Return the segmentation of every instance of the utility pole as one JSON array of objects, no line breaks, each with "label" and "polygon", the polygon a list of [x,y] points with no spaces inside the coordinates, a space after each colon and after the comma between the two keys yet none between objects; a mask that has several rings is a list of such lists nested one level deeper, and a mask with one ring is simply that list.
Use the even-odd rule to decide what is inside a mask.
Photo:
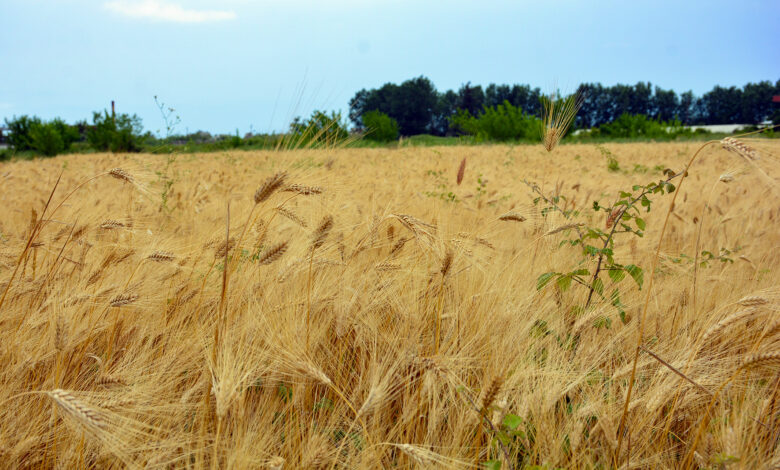
[{"label": "utility pole", "polygon": [[113,100],[111,101],[112,117],[112,121],[115,127],[116,124],[115,115],[115,101]]}]

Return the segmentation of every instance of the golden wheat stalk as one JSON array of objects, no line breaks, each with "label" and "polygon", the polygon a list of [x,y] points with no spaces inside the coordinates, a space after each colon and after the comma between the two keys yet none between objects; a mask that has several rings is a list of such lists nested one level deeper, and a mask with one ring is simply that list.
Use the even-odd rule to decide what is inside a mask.
[{"label": "golden wheat stalk", "polygon": [[542,140],[545,149],[550,152],[555,148],[566,133],[573,122],[580,107],[583,101],[582,96],[576,93],[564,99],[560,98],[557,94],[553,93],[542,98]]},{"label": "golden wheat stalk", "polygon": [[503,378],[499,376],[495,376],[491,381],[488,387],[487,387],[481,403],[481,412],[485,413],[490,406],[491,406],[499,392],[501,387],[503,384]]},{"label": "golden wheat stalk", "polygon": [[70,392],[60,389],[56,389],[46,393],[62,410],[86,426],[93,427],[101,429],[106,427],[106,423],[101,413],[74,397]]},{"label": "golden wheat stalk", "polygon": [[268,470],[283,470],[284,465],[286,461],[283,457],[279,456],[275,456],[268,460],[265,465]]},{"label": "golden wheat stalk", "polygon": [[235,246],[236,242],[234,237],[231,237],[227,240],[223,240],[216,246],[215,251],[215,258],[218,259],[223,258],[232,251]]},{"label": "golden wheat stalk", "polygon": [[56,352],[61,352],[65,349],[66,337],[66,327],[63,314],[58,314],[56,322],[55,329],[54,342]]},{"label": "golden wheat stalk", "polygon": [[312,250],[316,250],[322,246],[326,240],[333,226],[333,217],[329,215],[324,217],[315,231],[312,237],[313,241],[311,246]]},{"label": "golden wheat stalk", "polygon": [[465,169],[466,167],[467,157],[464,157],[461,162],[457,173],[456,180],[457,185],[460,185],[464,177]]},{"label": "golden wheat stalk", "polygon": [[130,183],[134,182],[133,176],[124,170],[120,168],[114,168],[109,171],[109,175],[117,179]]},{"label": "golden wheat stalk", "polygon": [[288,241],[284,241],[273,246],[266,251],[263,255],[258,258],[258,265],[264,265],[271,264],[277,260],[287,251],[289,243]]},{"label": "golden wheat stalk", "polygon": [[107,386],[105,387],[116,385],[127,385],[127,383],[121,378],[108,375],[103,375],[97,379],[95,383],[100,386]]},{"label": "golden wheat stalk", "polygon": [[757,353],[746,356],[742,363],[742,368],[749,368],[767,365],[780,366],[780,351],[772,351],[774,352]]},{"label": "golden wheat stalk", "polygon": [[406,237],[402,237],[398,239],[398,240],[393,246],[391,249],[390,254],[391,256],[397,254],[410,239]]},{"label": "golden wheat stalk", "polygon": [[292,211],[282,206],[277,206],[275,209],[278,213],[299,225],[304,228],[308,227],[307,226],[306,222],[302,219],[296,214]]},{"label": "golden wheat stalk", "polygon": [[307,186],[299,184],[291,184],[284,189],[285,192],[294,192],[301,195],[318,195],[323,193],[324,189],[320,187],[316,186]]},{"label": "golden wheat stalk", "polygon": [[123,294],[115,297],[111,299],[109,303],[111,307],[119,307],[124,306],[130,304],[134,302],[139,298],[139,294]]},{"label": "golden wheat stalk", "polygon": [[168,251],[164,251],[158,250],[150,254],[147,258],[148,260],[156,262],[169,262],[175,260],[175,256],[172,252]]},{"label": "golden wheat stalk", "polygon": [[728,183],[732,182],[736,179],[735,178],[732,174],[728,173],[724,173],[719,177],[719,181],[721,182]]},{"label": "golden wheat stalk", "polygon": [[754,161],[760,159],[758,152],[754,149],[738,139],[731,137],[726,137],[720,141],[722,148],[734,153],[748,160]]},{"label": "golden wheat stalk", "polygon": [[562,225],[552,229],[545,234],[546,235],[551,235],[570,229],[576,228],[581,226],[585,224],[582,223],[572,223],[568,224]]},{"label": "golden wheat stalk", "polygon": [[702,343],[706,344],[732,325],[745,319],[752,318],[760,311],[754,308],[748,308],[734,313],[724,318],[716,324],[709,328],[702,337]]},{"label": "golden wheat stalk", "polygon": [[297,361],[295,365],[297,370],[301,373],[310,377],[320,382],[325,385],[332,385],[332,381],[322,370],[310,363],[306,361]]},{"label": "golden wheat stalk", "polygon": [[442,277],[446,277],[450,270],[451,269],[454,257],[452,250],[447,250],[442,262],[440,269],[440,274],[441,272]]},{"label": "golden wheat stalk", "polygon": [[405,444],[394,444],[394,446],[401,450],[405,454],[416,464],[422,467],[424,467],[432,462],[429,457],[429,451],[419,446],[403,443]]},{"label": "golden wheat stalk", "polygon": [[100,226],[101,229],[111,230],[112,229],[126,228],[128,226],[122,222],[112,219],[107,219],[101,223]]},{"label": "golden wheat stalk", "polygon": [[498,219],[504,221],[510,221],[523,222],[527,219],[524,216],[516,212],[507,212],[499,217]]},{"label": "golden wheat stalk", "polygon": [[764,305],[768,303],[769,301],[767,298],[759,296],[746,296],[737,301],[737,303],[743,306],[750,307]]},{"label": "golden wheat stalk", "polygon": [[381,400],[384,394],[381,386],[376,385],[371,387],[367,396],[357,414],[359,416],[369,413],[376,407]]},{"label": "golden wheat stalk", "polygon": [[397,270],[401,268],[401,265],[393,263],[384,262],[376,265],[375,265],[374,269],[377,271],[392,271]]},{"label": "golden wheat stalk", "polygon": [[258,188],[254,195],[254,201],[256,205],[266,200],[283,185],[287,176],[287,172],[279,172],[265,180],[263,184]]}]

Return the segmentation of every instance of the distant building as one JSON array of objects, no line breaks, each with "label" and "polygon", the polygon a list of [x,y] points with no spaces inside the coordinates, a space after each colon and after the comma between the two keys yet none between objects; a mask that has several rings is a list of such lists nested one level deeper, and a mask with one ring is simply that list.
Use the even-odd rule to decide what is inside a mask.
[{"label": "distant building", "polygon": [[6,127],[0,127],[0,147],[6,147],[8,144],[8,138],[10,131],[10,129]]},{"label": "distant building", "polygon": [[774,95],[772,99],[772,102],[775,103],[780,103],[780,95]]}]

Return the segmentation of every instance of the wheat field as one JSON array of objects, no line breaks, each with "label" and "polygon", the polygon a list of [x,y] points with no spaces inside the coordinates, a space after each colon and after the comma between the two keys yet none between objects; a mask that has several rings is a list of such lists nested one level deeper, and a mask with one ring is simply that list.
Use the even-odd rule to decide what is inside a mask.
[{"label": "wheat field", "polygon": [[[675,193],[652,195],[643,238],[627,233],[615,235],[614,259],[643,268],[643,285],[601,274],[606,293],[619,289],[623,318],[608,294],[587,304],[588,286],[536,285],[543,273],[595,268],[594,259],[568,243],[580,230],[612,224],[592,204],[611,205],[622,191],[681,173],[700,143],[646,143],[561,146],[549,153],[540,145],[234,152],[190,155],[90,154],[0,164],[0,468],[160,468],[164,469],[431,468],[596,469],[619,468],[780,468],[780,284],[777,280],[780,263],[780,143],[746,139],[754,154],[729,152],[716,142],[703,149]],[[556,201],[569,215],[544,209],[546,199]],[[611,155],[620,167],[610,172],[605,155]]]}]

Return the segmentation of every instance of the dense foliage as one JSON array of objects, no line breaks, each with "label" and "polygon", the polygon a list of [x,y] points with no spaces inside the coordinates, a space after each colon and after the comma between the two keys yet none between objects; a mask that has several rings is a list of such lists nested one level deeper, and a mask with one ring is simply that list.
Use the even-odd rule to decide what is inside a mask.
[{"label": "dense foliage", "polygon": [[457,114],[450,119],[451,127],[458,132],[474,136],[480,141],[490,140],[495,141],[524,140],[539,139],[541,123],[537,117],[524,113],[522,109],[505,100],[502,104],[492,107],[484,106],[480,113],[475,115],[467,110],[459,110]]},{"label": "dense foliage", "polygon": [[653,119],[641,114],[634,114],[624,113],[613,121],[579,134],[580,138],[594,137],[617,138],[639,138],[660,139],[691,135],[695,133],[689,128],[684,127],[679,119],[674,119],[667,121],[663,121],[659,119]]},{"label": "dense foliage", "polygon": [[397,121],[386,114],[376,110],[365,113],[362,118],[363,126],[366,130],[365,139],[381,142],[389,142],[397,139],[399,135],[399,129]]},{"label": "dense foliage", "polygon": [[114,116],[110,115],[107,110],[102,113],[98,112],[93,112],[93,125],[87,132],[87,140],[94,149],[101,151],[122,152],[135,152],[141,150],[141,135],[142,127],[140,118],[135,115],[121,114]]},{"label": "dense foliage", "polygon": [[334,145],[346,139],[349,135],[346,125],[342,120],[341,114],[333,111],[329,114],[316,109],[308,120],[301,120],[298,116],[294,119],[290,126],[291,139],[296,142],[296,146],[309,146]]},{"label": "dense foliage", "polygon": [[[757,124],[768,119],[780,120],[777,104],[772,102],[772,97],[780,94],[780,79],[775,83],[768,81],[746,84],[743,88],[717,86],[699,98],[690,91],[679,94],[672,90],[665,90],[648,82],[640,82],[634,85],[603,86],[597,83],[583,83],[577,90],[583,98],[583,104],[575,122],[577,128],[592,128],[614,121],[624,114],[642,114],[653,120],[667,121],[677,119],[684,125],[705,124]],[[525,85],[501,85],[491,84],[484,88],[466,83],[457,91],[438,92],[430,80],[423,76],[399,84],[388,83],[377,89],[362,89],[351,99],[349,117],[355,125],[360,126],[362,117],[367,111],[378,110],[397,120],[401,134],[406,136],[427,133],[435,135],[450,135],[455,131],[450,126],[451,118],[463,109],[475,117],[487,109],[496,108],[506,102],[528,114],[539,116],[542,90]]]},{"label": "dense foliage", "polygon": [[59,118],[44,123],[39,117],[23,115],[19,117],[14,116],[11,120],[5,119],[6,125],[10,131],[8,138],[9,144],[17,151],[33,151],[46,156],[53,156],[64,151],[70,150],[72,143],[80,140],[81,136],[77,127],[69,125]]}]

